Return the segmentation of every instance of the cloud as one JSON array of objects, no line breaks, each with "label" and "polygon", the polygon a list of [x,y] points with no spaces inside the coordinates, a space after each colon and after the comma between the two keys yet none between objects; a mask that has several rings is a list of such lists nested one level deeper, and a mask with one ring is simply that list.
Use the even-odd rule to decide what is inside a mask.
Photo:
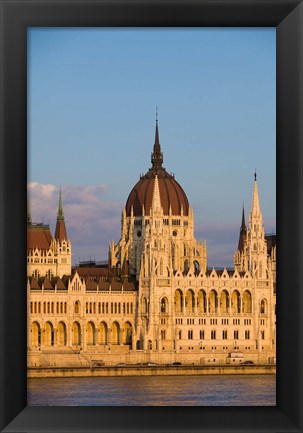
[{"label": "cloud", "polygon": [[[120,226],[121,212],[125,203],[114,201],[110,201],[106,196],[108,189],[106,185],[74,186],[67,185],[62,188],[62,197],[64,214],[68,237],[72,241],[73,263],[83,260],[87,260],[91,257],[97,260],[106,260],[108,253],[108,246],[111,239],[118,241],[120,236]],[[31,181],[28,185],[29,204],[31,216],[33,222],[43,222],[48,225],[49,223],[53,234],[55,228],[59,197],[59,188],[51,184],[46,185]]]},{"label": "cloud", "polygon": [[[68,237],[72,241],[73,263],[78,263],[79,261],[92,259],[101,260],[107,260],[109,243],[112,239],[116,242],[120,239],[121,229],[121,212],[126,202],[113,201],[108,198],[108,185],[102,185],[77,186],[65,185],[62,189],[63,206]],[[208,262],[209,266],[233,266],[233,256],[238,244],[240,225],[240,221],[234,223],[207,223],[195,223],[195,236],[197,240],[203,239],[207,241]],[[28,188],[31,217],[33,222],[43,222],[51,226],[52,233],[54,233],[59,197],[59,188],[51,184],[43,184],[36,182],[30,182]],[[269,220],[264,223],[267,232],[275,230],[275,220]]]}]

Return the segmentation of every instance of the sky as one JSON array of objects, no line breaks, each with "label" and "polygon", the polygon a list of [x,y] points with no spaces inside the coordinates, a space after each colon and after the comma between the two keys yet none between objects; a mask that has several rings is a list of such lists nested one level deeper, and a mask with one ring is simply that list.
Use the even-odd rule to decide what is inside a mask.
[{"label": "sky", "polygon": [[48,223],[54,232],[60,186],[62,191],[63,205],[68,236],[72,243],[73,265],[85,260],[107,260],[109,241],[119,242],[121,231],[121,213],[132,187],[151,166],[150,158],[154,142],[156,106],[158,110],[160,142],[164,157],[163,166],[174,175],[186,193],[195,218],[195,238],[207,242],[209,266],[232,266],[234,253],[237,248],[243,203],[247,221],[251,205],[254,174],[256,169],[265,231],[272,234],[276,228],[276,28],[29,28],[28,33],[28,193],[32,221]]}]

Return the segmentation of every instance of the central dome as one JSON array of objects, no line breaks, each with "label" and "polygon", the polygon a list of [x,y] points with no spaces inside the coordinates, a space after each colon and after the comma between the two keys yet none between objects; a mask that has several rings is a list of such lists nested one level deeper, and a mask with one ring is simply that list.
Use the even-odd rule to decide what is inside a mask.
[{"label": "central dome", "polygon": [[163,159],[163,155],[160,148],[158,128],[158,121],[156,121],[156,127],[155,142],[151,158],[152,166],[146,174],[140,178],[140,179],[131,191],[126,203],[126,215],[131,216],[131,209],[133,208],[134,216],[142,216],[144,206],[145,215],[150,215],[150,210],[152,203],[156,176],[157,174],[161,204],[165,215],[169,215],[171,208],[171,214],[176,216],[181,215],[181,209],[184,215],[188,215],[189,211],[189,205],[187,197],[184,191],[180,185],[175,179],[173,175],[171,175],[162,167]]}]

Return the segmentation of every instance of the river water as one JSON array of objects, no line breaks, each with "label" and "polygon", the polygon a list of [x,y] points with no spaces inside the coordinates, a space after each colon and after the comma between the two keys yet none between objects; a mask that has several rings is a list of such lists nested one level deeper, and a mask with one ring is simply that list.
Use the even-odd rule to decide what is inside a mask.
[{"label": "river water", "polygon": [[276,406],[276,375],[214,375],[212,376],[168,376],[114,377],[76,378],[56,378],[28,379],[28,406],[35,406]]}]

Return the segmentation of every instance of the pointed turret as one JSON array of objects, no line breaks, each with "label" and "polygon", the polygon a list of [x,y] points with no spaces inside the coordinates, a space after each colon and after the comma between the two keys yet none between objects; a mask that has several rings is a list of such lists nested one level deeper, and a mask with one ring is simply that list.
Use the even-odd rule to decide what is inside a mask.
[{"label": "pointed turret", "polygon": [[242,217],[242,223],[241,223],[239,239],[238,246],[238,251],[243,252],[244,250],[244,245],[246,237],[247,232],[247,228],[245,222],[245,217],[244,206],[243,204]]},{"label": "pointed turret", "polygon": [[57,216],[57,220],[55,234],[55,239],[60,241],[67,240],[67,236],[65,224],[64,217],[62,202],[62,197],[61,188],[60,186],[59,201]]},{"label": "pointed turret", "polygon": [[246,268],[247,270],[251,271],[253,275],[256,275],[260,278],[266,278],[267,256],[267,249],[263,223],[262,218],[262,214],[260,206],[258,190],[257,178],[256,171],[254,174],[254,181],[252,202],[248,228],[247,234],[247,238],[248,254],[246,258],[247,263]]},{"label": "pointed turret", "polygon": [[151,209],[154,210],[162,210],[160,195],[159,184],[158,180],[158,176],[156,174],[154,182],[153,198],[152,199],[152,204]]},{"label": "pointed turret", "polygon": [[253,196],[252,201],[251,214],[255,216],[261,214],[259,199],[258,188],[257,179],[257,175],[255,171],[254,176],[254,183]]},{"label": "pointed turret", "polygon": [[156,126],[155,137],[155,141],[153,149],[153,152],[151,156],[152,167],[158,169],[158,168],[162,168],[163,158],[163,154],[161,151],[161,149],[159,140],[158,121],[158,114],[156,110]]}]

